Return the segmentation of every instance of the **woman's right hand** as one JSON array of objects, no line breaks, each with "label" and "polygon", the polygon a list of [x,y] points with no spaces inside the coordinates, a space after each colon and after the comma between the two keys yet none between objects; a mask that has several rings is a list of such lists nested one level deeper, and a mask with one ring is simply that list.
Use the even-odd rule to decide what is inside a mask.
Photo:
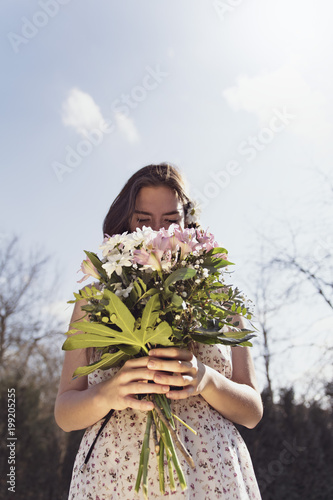
[{"label": "woman's right hand", "polygon": [[123,366],[113,377],[98,384],[99,388],[99,397],[105,400],[107,405],[116,410],[123,410],[127,408],[131,408],[135,410],[147,411],[151,410],[155,407],[152,402],[145,399],[137,399],[135,395],[156,394],[165,394],[170,390],[170,386],[156,383],[148,383],[154,379],[155,371],[147,368],[148,361],[152,358],[147,356],[138,358],[131,359],[125,362]]}]

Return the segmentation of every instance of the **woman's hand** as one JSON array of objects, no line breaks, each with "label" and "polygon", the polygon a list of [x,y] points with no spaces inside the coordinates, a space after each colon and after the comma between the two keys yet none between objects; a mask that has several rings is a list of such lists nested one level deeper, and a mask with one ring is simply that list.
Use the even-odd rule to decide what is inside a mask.
[{"label": "woman's hand", "polygon": [[148,369],[147,365],[150,360],[149,356],[131,359],[125,362],[122,368],[110,379],[98,384],[100,388],[100,396],[106,399],[114,410],[122,410],[126,408],[131,408],[136,410],[147,411],[151,410],[155,407],[152,402],[145,399],[137,399],[136,395],[155,394],[167,394],[171,387],[163,381],[157,381],[154,383],[147,382],[154,382],[155,371]]},{"label": "woman's hand", "polygon": [[171,399],[185,399],[191,396],[196,395],[202,392],[208,383],[207,371],[205,365],[196,358],[189,350],[176,348],[158,348],[150,350],[147,367],[152,372],[153,376],[152,380],[157,384],[162,384],[170,386],[180,387],[182,389],[170,390],[166,392],[166,396]]}]

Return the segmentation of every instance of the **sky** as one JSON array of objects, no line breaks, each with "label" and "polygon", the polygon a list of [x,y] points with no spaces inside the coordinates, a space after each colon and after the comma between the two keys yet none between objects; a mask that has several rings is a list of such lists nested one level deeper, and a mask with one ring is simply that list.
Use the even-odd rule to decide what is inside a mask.
[{"label": "sky", "polygon": [[[0,242],[5,244],[13,234],[19,235],[24,251],[35,247],[43,254],[51,255],[61,282],[56,303],[58,312],[67,318],[71,311],[63,305],[77,288],[78,272],[84,249],[96,251],[102,239],[102,223],[109,206],[129,177],[144,165],[166,161],[179,166],[185,176],[191,196],[201,202],[203,214],[201,221],[229,251],[232,261],[237,263],[239,281],[246,282],[249,263],[260,247],[258,234],[283,241],[289,226],[302,227],[307,221],[312,220],[308,236],[316,241],[321,230],[318,199],[321,195],[320,171],[330,174],[333,156],[332,135],[332,8],[331,1],[273,0],[182,0],[100,1],[95,3],[84,0],[2,0],[0,8],[1,104],[1,207]],[[314,330],[322,320],[332,328],[327,312],[313,320]]]}]

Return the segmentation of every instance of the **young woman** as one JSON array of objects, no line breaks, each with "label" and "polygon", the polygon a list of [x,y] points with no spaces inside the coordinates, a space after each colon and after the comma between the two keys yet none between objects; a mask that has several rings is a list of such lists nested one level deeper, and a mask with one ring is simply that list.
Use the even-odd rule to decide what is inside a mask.
[{"label": "young woman", "polygon": [[[150,393],[165,394],[172,400],[173,412],[197,430],[197,437],[183,426],[179,426],[179,434],[195,461],[196,468],[192,470],[180,456],[188,487],[187,491],[166,492],[167,497],[170,493],[177,499],[261,499],[249,454],[245,444],[232,422],[252,428],[261,420],[263,410],[249,348],[245,347],[232,348],[221,345],[195,345],[193,351],[175,348],[151,349],[149,356],[128,360],[122,367],[96,371],[87,377],[71,378],[75,369],[97,359],[95,350],[75,350],[66,352],[55,408],[55,417],[59,426],[66,432],[87,428],[76,457],[69,494],[70,499],[96,499],[103,500],[119,498],[123,500],[137,498],[134,489],[147,411],[153,409],[153,403],[144,399],[137,399],[137,395]],[[182,178],[175,168],[167,164],[145,166],[130,178],[111,206],[104,222],[103,232],[110,235],[134,230],[145,225],[157,230],[173,223],[188,227],[189,216],[187,209],[190,201],[184,190]],[[161,498],[155,453],[153,443],[149,464],[149,497]],[[101,425],[101,420],[111,409],[115,411],[98,439],[86,468],[82,474],[80,468]],[[72,322],[82,318],[81,302],[75,305]]]}]

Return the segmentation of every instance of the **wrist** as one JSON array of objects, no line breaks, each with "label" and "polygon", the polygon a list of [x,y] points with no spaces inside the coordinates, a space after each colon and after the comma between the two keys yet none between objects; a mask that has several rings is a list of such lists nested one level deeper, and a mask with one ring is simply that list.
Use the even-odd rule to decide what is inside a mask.
[{"label": "wrist", "polygon": [[199,394],[205,399],[209,402],[208,400],[216,387],[216,374],[217,374],[216,370],[215,370],[209,366],[205,365],[201,363],[202,366],[198,369],[202,370],[201,380],[199,384],[198,391]]},{"label": "wrist", "polygon": [[109,390],[109,380],[106,380],[99,383],[94,386],[96,391],[94,395],[93,403],[101,412],[105,412],[105,414],[112,408],[114,408],[114,402],[112,396],[112,390]]}]

